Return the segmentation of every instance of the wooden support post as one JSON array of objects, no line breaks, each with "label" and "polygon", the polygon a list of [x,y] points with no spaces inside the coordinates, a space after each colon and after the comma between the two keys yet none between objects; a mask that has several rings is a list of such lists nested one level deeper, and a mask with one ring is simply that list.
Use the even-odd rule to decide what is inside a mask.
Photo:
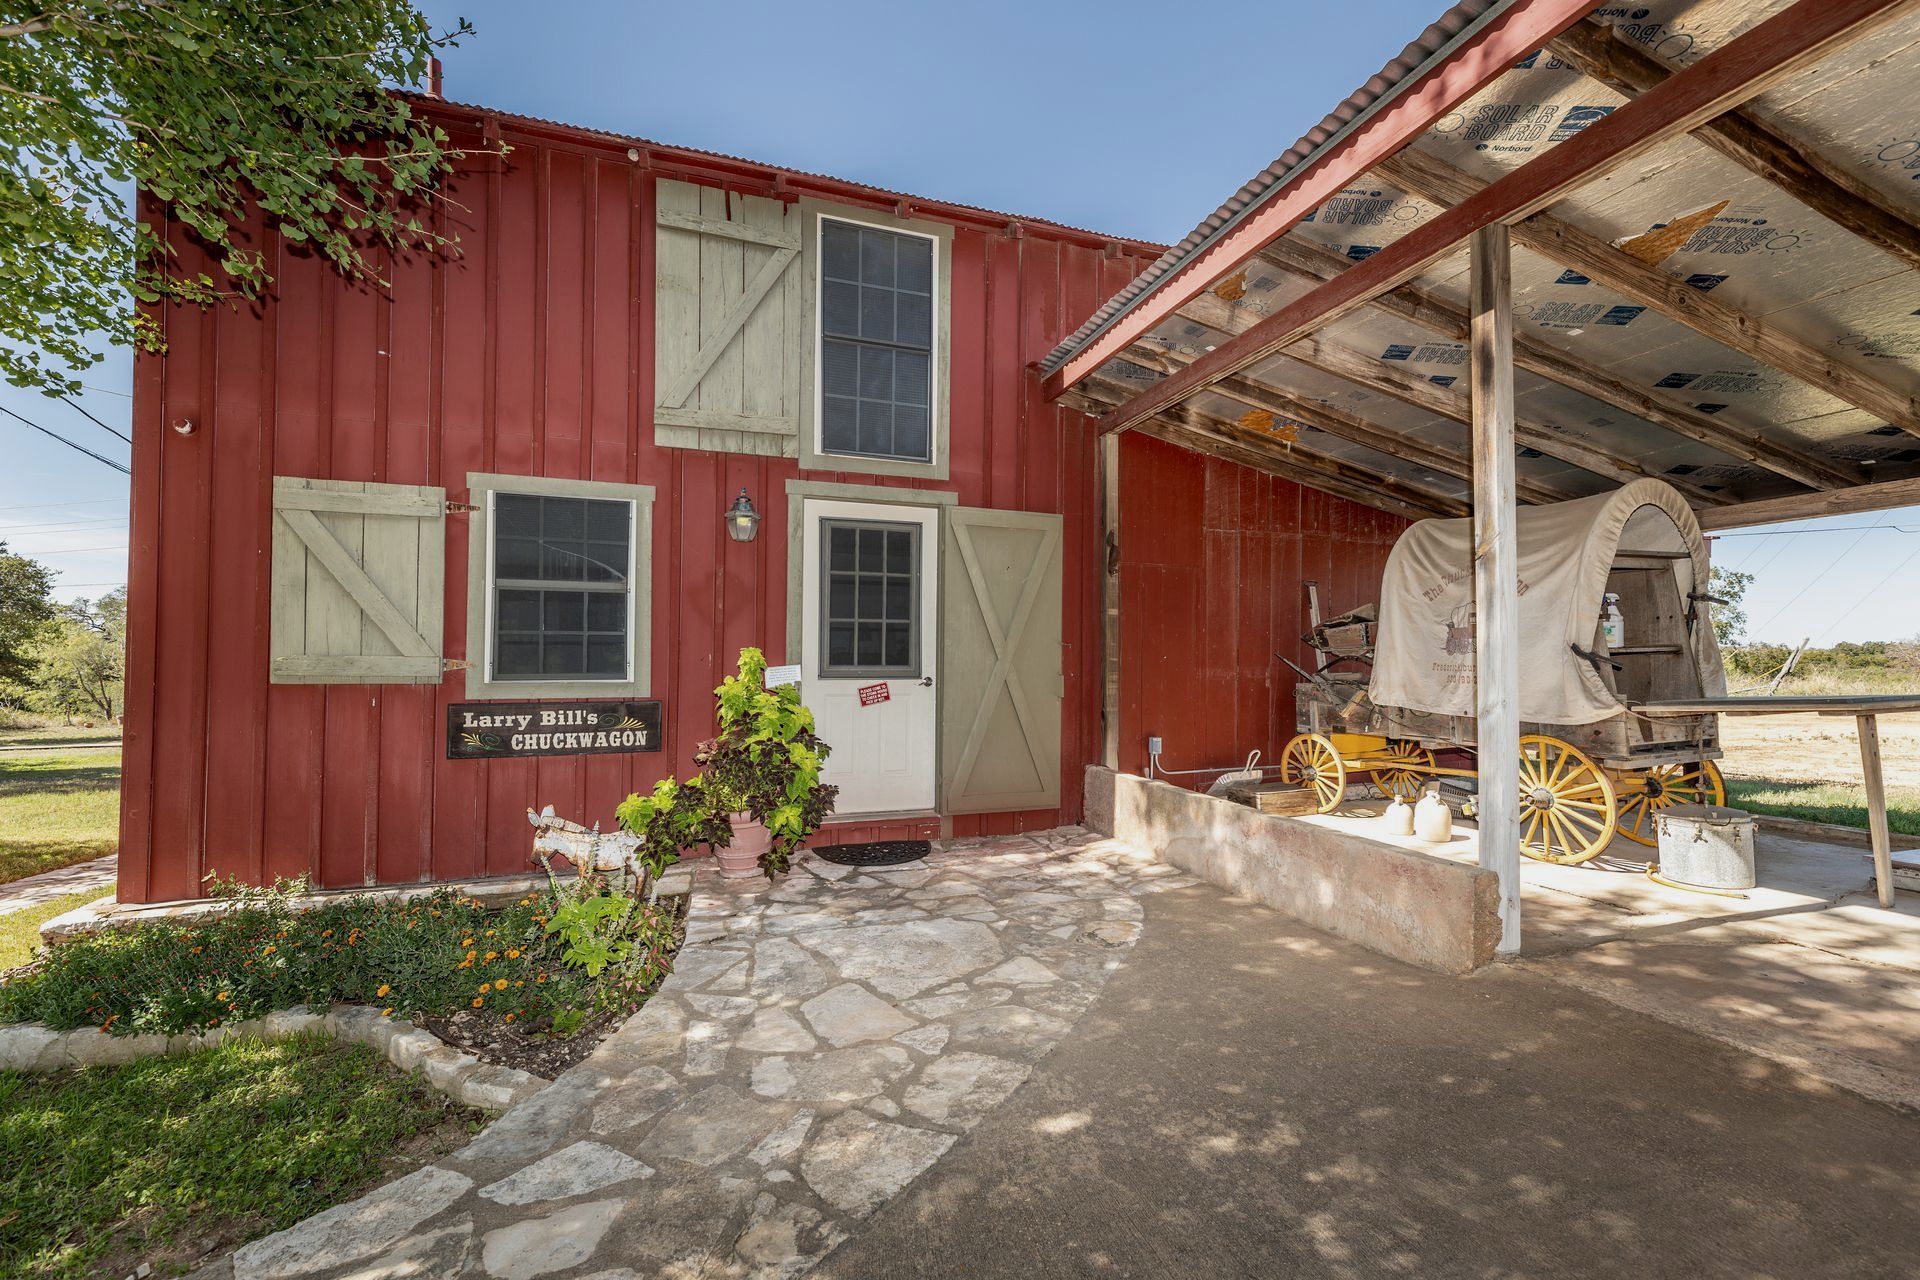
[{"label": "wooden support post", "polygon": [[1889,828],[1876,714],[1855,716],[1862,762],[1877,895],[1880,906],[1890,908],[1894,905]]},{"label": "wooden support post", "polygon": [[1499,882],[1500,954],[1518,953],[1521,935],[1519,812],[1517,554],[1514,443],[1515,407],[1512,350],[1513,330],[1510,283],[1510,246],[1507,227],[1499,223],[1476,230],[1471,237],[1471,378],[1473,486],[1472,522],[1474,575],[1479,864],[1496,872]]},{"label": "wooden support post", "polygon": [[1106,768],[1119,772],[1120,664],[1121,660],[1119,550],[1120,527],[1119,458],[1121,441],[1116,437],[1098,437],[1101,520],[1100,573],[1102,680],[1102,762]]}]

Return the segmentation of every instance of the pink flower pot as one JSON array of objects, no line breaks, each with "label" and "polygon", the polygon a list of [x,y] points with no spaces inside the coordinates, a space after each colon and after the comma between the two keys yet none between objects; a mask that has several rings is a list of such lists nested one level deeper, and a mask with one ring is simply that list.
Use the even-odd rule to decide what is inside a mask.
[{"label": "pink flower pot", "polygon": [[766,826],[745,811],[728,815],[733,835],[731,844],[715,851],[723,877],[728,878],[749,878],[763,874],[759,861],[771,846],[771,836]]}]

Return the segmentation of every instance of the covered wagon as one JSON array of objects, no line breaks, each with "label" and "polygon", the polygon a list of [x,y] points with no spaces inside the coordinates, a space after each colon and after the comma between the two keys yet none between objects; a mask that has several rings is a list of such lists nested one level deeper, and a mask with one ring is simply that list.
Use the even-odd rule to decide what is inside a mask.
[{"label": "covered wagon", "polygon": [[[1711,622],[1707,546],[1690,506],[1669,484],[1647,478],[1605,494],[1518,511],[1518,615],[1523,657],[1519,684],[1522,851],[1553,862],[1582,862],[1601,852],[1616,832],[1644,845],[1654,844],[1654,812],[1674,804],[1723,803],[1716,714],[1647,716],[1638,707],[1725,695],[1725,678]],[[1283,750],[1282,771],[1289,780],[1314,787],[1324,812],[1338,805],[1350,778],[1364,778],[1391,794],[1411,795],[1433,776],[1472,776],[1473,770],[1440,766],[1435,752],[1475,746],[1474,606],[1470,519],[1415,522],[1397,541],[1385,571],[1370,675],[1318,673],[1295,691],[1299,734]]]}]

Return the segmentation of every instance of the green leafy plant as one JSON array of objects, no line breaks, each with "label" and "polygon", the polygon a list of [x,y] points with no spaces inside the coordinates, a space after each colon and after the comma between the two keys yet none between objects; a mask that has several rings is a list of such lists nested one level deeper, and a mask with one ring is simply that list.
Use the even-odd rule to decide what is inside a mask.
[{"label": "green leafy plant", "polygon": [[724,813],[707,789],[703,779],[697,777],[683,784],[670,778],[660,780],[649,795],[631,794],[615,811],[620,826],[643,840],[638,859],[653,880],[657,880],[667,867],[678,861],[682,852],[702,844],[725,844],[729,835]]},{"label": "green leafy plant", "polygon": [[738,671],[716,689],[718,734],[696,752],[706,791],[720,813],[746,812],[767,826],[773,841],[761,864],[770,876],[786,871],[792,856],[830,814],[837,788],[820,782],[821,769],[831,749],[816,733],[814,718],[793,686],[764,687],[766,660],[761,650],[749,647],[740,651]]},{"label": "green leafy plant", "polygon": [[[547,875],[549,911],[541,924],[546,937],[559,948],[562,963],[592,979],[592,1008],[607,1012],[630,1012],[640,1005],[670,969],[675,946],[674,920],[668,908],[639,900],[640,879],[624,870],[605,872],[580,867],[573,879],[560,879],[545,854],[535,854]],[[580,1023],[555,1016],[553,1025],[557,1034],[572,1034],[561,1027]]]}]

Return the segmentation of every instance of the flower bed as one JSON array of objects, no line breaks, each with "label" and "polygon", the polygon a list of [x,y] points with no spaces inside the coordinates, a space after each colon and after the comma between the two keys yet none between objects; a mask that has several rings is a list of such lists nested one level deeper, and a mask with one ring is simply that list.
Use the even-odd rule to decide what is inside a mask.
[{"label": "flower bed", "polygon": [[[502,908],[448,890],[404,901],[364,896],[296,910],[298,884],[267,890],[229,889],[228,907],[188,920],[104,931],[64,943],[0,982],[0,1023],[37,1022],[59,1031],[93,1025],[116,1035],[193,1033],[292,1007],[355,1003],[431,1025],[460,1015],[461,1045],[484,1060],[547,1074],[584,1054],[608,1024],[638,1008],[669,969],[675,942],[672,908],[637,901],[603,876],[550,884]],[[552,1043],[577,1037],[567,1054],[552,1053]]]}]

